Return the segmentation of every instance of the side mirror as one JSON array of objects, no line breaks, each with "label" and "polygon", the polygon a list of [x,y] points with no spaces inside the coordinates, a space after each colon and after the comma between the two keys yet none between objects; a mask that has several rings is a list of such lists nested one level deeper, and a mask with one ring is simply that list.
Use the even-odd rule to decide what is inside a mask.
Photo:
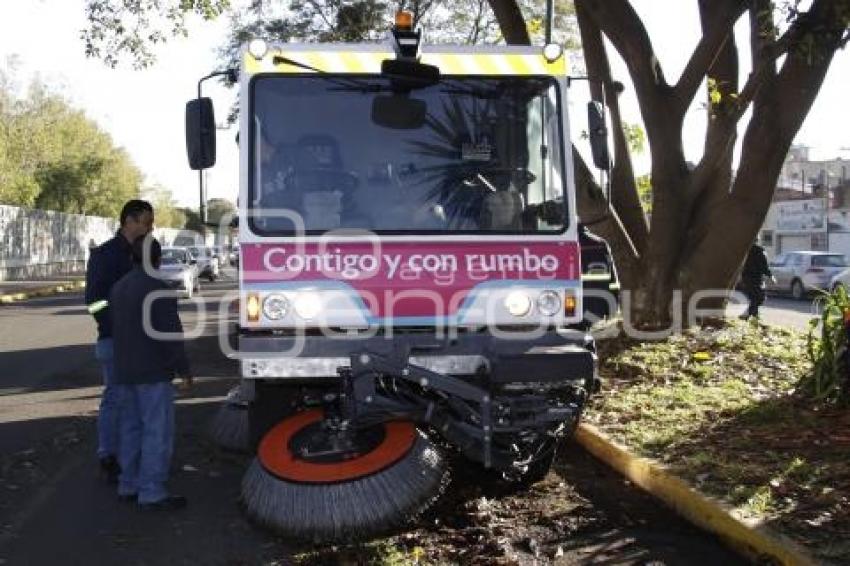
[{"label": "side mirror", "polygon": [[213,166],[216,161],[216,131],[213,104],[211,99],[205,97],[192,100],[186,104],[185,121],[186,147],[190,168],[194,170],[202,170]]},{"label": "side mirror", "polygon": [[401,130],[408,129],[416,129],[424,126],[426,120],[427,106],[424,101],[400,94],[392,95],[378,95],[373,99],[371,111],[371,119],[374,124],[387,128]]},{"label": "side mirror", "polygon": [[608,132],[603,105],[596,101],[592,101],[588,103],[588,127],[592,156],[595,166],[599,169],[607,171],[611,170],[611,163],[608,146]]}]

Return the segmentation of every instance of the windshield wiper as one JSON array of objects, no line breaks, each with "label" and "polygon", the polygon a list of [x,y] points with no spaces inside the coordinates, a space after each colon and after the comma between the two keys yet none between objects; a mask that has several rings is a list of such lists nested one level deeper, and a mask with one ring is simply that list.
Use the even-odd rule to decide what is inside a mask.
[{"label": "windshield wiper", "polygon": [[273,65],[278,65],[283,64],[300,68],[322,74],[326,73],[326,72],[317,68],[313,67],[309,65],[283,56],[277,55],[272,58]]},{"label": "windshield wiper", "polygon": [[[368,83],[365,86],[354,79],[348,78],[344,79],[333,77],[328,77],[325,79],[341,86],[330,90],[349,91],[359,91],[365,93],[374,92],[378,92],[389,89],[379,84],[373,83]],[[328,72],[287,57],[277,55],[272,58],[273,65],[279,65],[283,64],[314,72],[321,75],[328,75]]]}]

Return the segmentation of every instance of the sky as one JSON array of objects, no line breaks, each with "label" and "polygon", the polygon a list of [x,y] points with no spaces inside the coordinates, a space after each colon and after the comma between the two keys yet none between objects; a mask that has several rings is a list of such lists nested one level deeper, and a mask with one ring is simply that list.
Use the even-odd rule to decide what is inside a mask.
[{"label": "sky", "polygon": [[[157,50],[158,62],[152,68],[139,71],[127,65],[112,70],[98,60],[86,58],[79,31],[85,26],[84,0],[4,0],[0,22],[0,64],[23,88],[36,76],[52,90],[60,92],[114,137],[115,144],[125,147],[150,184],[159,183],[170,189],[181,205],[198,206],[198,174],[188,168],[185,154],[184,103],[195,96],[198,79],[212,70],[216,63],[215,50],[226,41],[228,18],[211,23],[190,19],[188,39],[174,39]],[[812,147],[812,159],[850,158],[850,130],[847,126],[846,100],[850,87],[850,52],[838,52],[823,88],[795,141]],[[700,36],[695,1],[634,0],[633,5],[643,18],[668,81],[675,82]],[[224,197],[235,201],[238,184],[238,170],[234,129],[218,131],[218,163],[207,174],[208,198]],[[688,113],[684,137],[686,156],[696,162],[702,151],[705,115],[698,100]],[[222,122],[235,98],[235,92],[208,80],[203,93],[214,98],[218,121]],[[587,94],[580,86],[572,93],[571,112],[577,117],[572,138],[577,141]],[[626,121],[639,122],[639,112],[631,88],[620,97]],[[613,73],[628,85],[627,72],[622,62],[612,55]],[[635,158],[637,174],[648,172],[650,155],[646,153]],[[746,21],[739,24],[739,46],[745,46]],[[749,64],[745,59],[741,66],[744,74]]]}]

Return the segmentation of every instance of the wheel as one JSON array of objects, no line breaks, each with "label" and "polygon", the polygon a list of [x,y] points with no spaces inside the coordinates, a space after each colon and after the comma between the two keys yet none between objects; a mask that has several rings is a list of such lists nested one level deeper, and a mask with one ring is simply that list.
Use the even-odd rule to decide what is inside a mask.
[{"label": "wheel", "polygon": [[802,300],[805,295],[805,291],[803,286],[800,280],[795,279],[791,285],[791,294],[794,299],[798,300]]}]

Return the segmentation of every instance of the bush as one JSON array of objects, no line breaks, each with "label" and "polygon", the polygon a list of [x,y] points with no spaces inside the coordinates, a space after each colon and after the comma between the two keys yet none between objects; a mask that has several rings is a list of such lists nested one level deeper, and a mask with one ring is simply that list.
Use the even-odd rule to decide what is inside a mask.
[{"label": "bush", "polygon": [[832,292],[822,294],[816,301],[822,308],[821,316],[811,320],[807,344],[808,355],[813,365],[813,371],[802,378],[797,387],[798,392],[813,400],[850,405],[850,364],[848,364],[848,333],[846,325],[850,318],[850,298],[845,287],[839,284]]}]

